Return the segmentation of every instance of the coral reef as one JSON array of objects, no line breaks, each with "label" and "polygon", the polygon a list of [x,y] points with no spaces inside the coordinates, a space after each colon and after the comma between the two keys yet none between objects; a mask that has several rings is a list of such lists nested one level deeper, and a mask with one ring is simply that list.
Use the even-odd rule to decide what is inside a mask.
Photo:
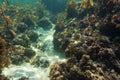
[{"label": "coral reef", "polygon": [[[68,1],[67,5],[66,10],[65,12],[62,12],[57,15],[54,15],[47,11],[44,4],[40,0],[37,5],[36,3],[36,8],[32,6],[26,5],[15,6],[13,7],[9,6],[7,0],[4,0],[3,5],[4,6],[0,6],[0,74],[2,73],[2,68],[6,67],[10,64],[19,65],[25,62],[28,62],[36,67],[42,67],[46,68],[50,66],[50,62],[46,59],[42,58],[36,54],[36,53],[31,46],[32,45],[44,52],[46,48],[47,43],[39,44],[38,41],[40,41],[38,32],[35,32],[37,28],[42,28],[45,30],[50,30],[52,27],[52,21],[57,23],[56,24],[54,29],[55,29],[54,37],[53,39],[54,49],[59,51],[61,52],[66,56],[67,60],[66,62],[58,62],[52,65],[51,67],[50,74],[49,73],[50,80],[120,80],[120,0],[83,0],[80,2],[76,0],[72,0]],[[0,75],[0,79],[1,80],[10,80],[6,77],[4,77],[4,75]],[[30,78],[26,77],[22,77],[18,79],[21,80],[27,80]]]},{"label": "coral reef", "polygon": [[72,79],[77,80],[110,80],[110,77],[112,77],[112,75],[108,76],[108,74],[104,71],[105,65],[103,64],[98,63],[94,62],[91,60],[89,55],[83,55],[81,59],[79,59],[81,60],[77,62],[75,58],[73,58],[67,59],[69,60],[65,63],[60,63],[62,62],[56,63],[51,67],[50,78],[50,80],[74,80]]},{"label": "coral reef", "polygon": [[[74,12],[68,12],[74,10],[77,14],[77,16],[75,15],[69,18],[60,18],[60,21],[58,18],[59,23],[58,21],[55,28],[57,30],[54,34],[54,41],[53,39],[54,47],[55,49],[64,53],[68,59],[68,61],[64,63],[59,62],[54,64],[51,69],[50,75],[50,79],[53,80],[113,80],[111,79],[119,80],[120,78],[119,71],[120,73],[120,58],[119,54],[120,44],[119,39],[120,41],[120,32],[119,23],[120,25],[119,18],[119,11],[120,13],[119,7],[120,5],[118,1],[112,0],[108,0],[100,1],[102,0],[97,0],[96,3],[91,0],[83,0],[82,3],[78,3],[74,0],[75,1],[73,5],[72,4],[72,0],[71,3],[73,8],[67,7],[67,9],[66,14],[74,14]],[[62,19],[65,22],[61,23]],[[88,2],[87,3],[89,4],[82,4],[84,3]],[[79,6],[83,7],[84,8],[79,8]],[[85,13],[85,15],[81,14]],[[76,8],[77,5],[77,10]]]}]

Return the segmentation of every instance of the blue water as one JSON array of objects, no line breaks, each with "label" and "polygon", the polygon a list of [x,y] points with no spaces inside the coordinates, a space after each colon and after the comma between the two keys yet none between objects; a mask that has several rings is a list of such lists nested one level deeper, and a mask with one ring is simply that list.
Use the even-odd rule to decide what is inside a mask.
[{"label": "blue water", "polygon": [[[44,3],[46,7],[46,9],[55,14],[57,14],[59,12],[65,11],[66,3],[70,0],[41,0],[42,1],[42,3]],[[39,0],[7,0],[10,5],[16,5],[14,6],[19,5],[20,6],[28,4],[31,5],[36,6],[36,3],[39,1],[41,1]],[[0,4],[1,6],[4,0],[0,0]]]}]

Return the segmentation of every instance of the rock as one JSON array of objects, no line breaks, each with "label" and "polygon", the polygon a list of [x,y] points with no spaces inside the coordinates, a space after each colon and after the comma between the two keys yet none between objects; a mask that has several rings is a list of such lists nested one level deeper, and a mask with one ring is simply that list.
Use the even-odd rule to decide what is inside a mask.
[{"label": "rock", "polygon": [[44,30],[50,30],[48,29],[52,28],[51,22],[46,18],[44,18],[38,21],[38,26],[42,27]]},{"label": "rock", "polygon": [[29,58],[31,58],[35,56],[36,55],[35,51],[30,48],[26,48],[24,53],[24,57],[25,56]]},{"label": "rock", "polygon": [[19,79],[20,80],[29,80],[29,77],[24,76]]},{"label": "rock", "polygon": [[27,25],[29,26],[27,27],[34,27],[35,25],[31,18],[29,18],[31,17],[27,15],[23,17],[22,22],[23,22]]},{"label": "rock", "polygon": [[23,63],[24,61],[24,57],[23,57],[25,49],[26,48],[20,45],[15,45],[14,48],[14,54],[11,56],[12,64],[19,65]]},{"label": "rock", "polygon": [[20,35],[13,39],[14,44],[16,45],[20,45],[25,47],[29,47],[30,43],[29,37],[27,35],[23,34],[21,35]]},{"label": "rock", "polygon": [[14,55],[11,57],[12,63],[12,64],[17,65],[19,65],[23,63],[24,61],[24,57],[20,55],[16,54],[18,55]]},{"label": "rock", "polygon": [[17,31],[21,32],[19,33],[24,33],[27,29],[28,27],[25,23],[21,22],[22,23],[19,23],[17,27]]},{"label": "rock", "polygon": [[40,62],[40,66],[46,68],[48,67],[50,63],[49,62],[49,61],[45,59],[41,59]]},{"label": "rock", "polygon": [[32,31],[28,31],[27,33],[26,31],[27,36],[29,37],[30,41],[34,42],[37,41],[38,37],[38,34],[36,32]]},{"label": "rock", "polygon": [[60,74],[59,70],[58,72],[57,70],[54,74],[55,77],[59,76]]},{"label": "rock", "polygon": [[[9,78],[3,75],[0,75],[0,80],[9,80]],[[0,72],[0,74],[1,74],[1,73]]]},{"label": "rock", "polygon": [[101,34],[114,38],[112,37],[120,36],[120,29],[116,27],[116,24],[114,23],[109,22],[104,25],[100,27],[100,32]]}]

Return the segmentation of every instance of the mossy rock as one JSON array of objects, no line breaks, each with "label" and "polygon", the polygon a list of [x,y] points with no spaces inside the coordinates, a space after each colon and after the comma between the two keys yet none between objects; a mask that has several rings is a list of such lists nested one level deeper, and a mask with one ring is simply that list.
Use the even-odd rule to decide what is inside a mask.
[{"label": "mossy rock", "polygon": [[19,23],[17,27],[17,32],[18,30],[21,34],[22,31],[22,33],[26,31],[28,27],[26,24],[21,22],[22,23]]},{"label": "mossy rock", "polygon": [[76,8],[78,7],[78,3],[74,0],[70,0],[67,4],[66,13],[67,11],[67,18],[70,19],[68,18],[73,18],[78,17],[78,13]]},{"label": "mossy rock", "polygon": [[31,58],[35,56],[36,55],[35,51],[30,48],[26,48],[24,53],[24,57],[25,56],[29,58]]},{"label": "mossy rock", "polygon": [[20,45],[25,47],[29,47],[30,43],[30,41],[28,37],[28,36],[23,34],[22,36],[21,34],[21,36],[14,39],[13,41],[15,45]]},{"label": "mossy rock", "polygon": [[36,32],[32,31],[28,31],[27,34],[28,38],[29,36],[30,41],[34,42],[37,41],[38,37],[38,34]]},{"label": "mossy rock", "polygon": [[52,26],[49,20],[45,18],[46,19],[42,19],[38,21],[38,26],[42,27],[44,30],[50,30],[48,29],[52,28]]},{"label": "mossy rock", "polygon": [[5,75],[0,75],[0,80],[11,80],[9,78],[4,76]]},{"label": "mossy rock", "polygon": [[25,16],[22,21],[23,22],[27,25],[29,26],[27,27],[34,27],[35,25],[31,18],[29,16]]},{"label": "mossy rock", "polygon": [[120,36],[120,28],[118,27],[116,27],[118,26],[114,23],[109,22],[104,25],[100,27],[100,33],[109,37],[112,37],[113,38],[117,36]]}]

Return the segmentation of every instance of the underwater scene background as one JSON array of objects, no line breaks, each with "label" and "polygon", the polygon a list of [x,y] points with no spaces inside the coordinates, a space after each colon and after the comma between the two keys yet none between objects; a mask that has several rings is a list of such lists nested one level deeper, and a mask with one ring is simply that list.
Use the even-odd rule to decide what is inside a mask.
[{"label": "underwater scene background", "polygon": [[120,0],[0,0],[0,80],[120,80]]}]

